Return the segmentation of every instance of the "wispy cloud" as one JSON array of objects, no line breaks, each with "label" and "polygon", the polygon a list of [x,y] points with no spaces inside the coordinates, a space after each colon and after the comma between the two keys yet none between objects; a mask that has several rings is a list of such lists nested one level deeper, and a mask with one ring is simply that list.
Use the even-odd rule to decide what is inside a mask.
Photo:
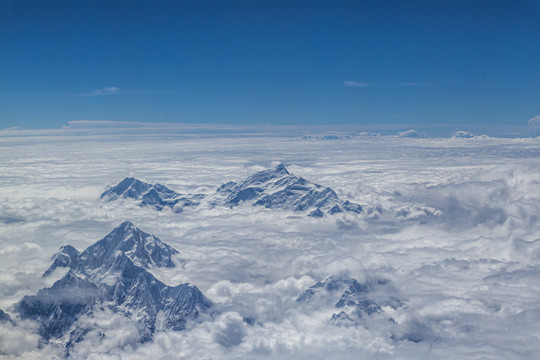
[{"label": "wispy cloud", "polygon": [[110,95],[119,93],[119,90],[121,90],[117,87],[111,86],[113,87],[107,87],[93,91],[90,95],[98,96],[103,95]]},{"label": "wispy cloud", "polygon": [[79,94],[77,95],[80,96],[101,96],[118,94],[120,93],[120,89],[118,87],[112,86],[111,87],[107,87],[95,90],[87,93]]},{"label": "wispy cloud", "polygon": [[348,80],[343,82],[343,85],[347,87],[368,87],[373,86],[370,84],[365,82],[361,82],[352,80]]},{"label": "wispy cloud", "polygon": [[396,85],[394,86],[409,87],[417,87],[428,86],[430,85],[425,83],[407,82],[403,82]]},{"label": "wispy cloud", "polygon": [[371,83],[359,81],[351,80],[347,80],[342,82],[345,87],[364,87],[362,88],[369,87],[419,87],[428,86],[431,84],[423,83],[411,82],[389,83]]}]

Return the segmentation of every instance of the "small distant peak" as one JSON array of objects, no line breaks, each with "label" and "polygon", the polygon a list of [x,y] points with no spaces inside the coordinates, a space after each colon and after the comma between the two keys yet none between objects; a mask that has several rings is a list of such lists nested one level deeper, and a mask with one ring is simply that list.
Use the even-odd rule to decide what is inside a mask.
[{"label": "small distant peak", "polygon": [[76,274],[71,268],[61,279],[57,281],[53,284],[53,288],[60,288],[80,283],[81,282],[85,280],[83,279]]},{"label": "small distant peak", "polygon": [[313,217],[323,217],[324,215],[322,211],[318,208],[314,210],[308,214],[308,216]]},{"label": "small distant peak", "polygon": [[274,170],[274,173],[276,173],[288,175],[290,174],[286,168],[283,163],[279,163]]},{"label": "small distant peak", "polygon": [[79,251],[74,247],[70,245],[64,245],[60,247],[59,252],[62,253],[66,254],[70,256],[79,254]]},{"label": "small distant peak", "polygon": [[131,230],[138,229],[132,222],[128,221],[124,221],[113,230],[114,231],[120,231],[124,233],[129,231]]},{"label": "small distant peak", "polygon": [[136,226],[131,222],[126,220],[127,221],[122,222],[118,227],[119,228],[131,228]]},{"label": "small distant peak", "polygon": [[15,324],[11,318],[9,314],[6,313],[0,309],[0,323],[9,323],[13,325],[15,325]]},{"label": "small distant peak", "polygon": [[139,180],[135,178],[131,177],[127,177],[123,179],[118,185],[125,185],[132,184],[136,182],[139,182]]}]

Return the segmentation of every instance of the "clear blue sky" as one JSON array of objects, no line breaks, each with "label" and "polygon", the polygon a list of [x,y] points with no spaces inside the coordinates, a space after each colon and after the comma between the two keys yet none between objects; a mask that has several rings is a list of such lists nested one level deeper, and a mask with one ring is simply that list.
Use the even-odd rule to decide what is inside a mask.
[{"label": "clear blue sky", "polygon": [[536,1],[433,0],[427,1],[255,1],[122,1],[0,0],[0,127],[57,128],[72,120],[100,120],[201,123],[348,124],[523,124],[540,113],[540,4]]}]

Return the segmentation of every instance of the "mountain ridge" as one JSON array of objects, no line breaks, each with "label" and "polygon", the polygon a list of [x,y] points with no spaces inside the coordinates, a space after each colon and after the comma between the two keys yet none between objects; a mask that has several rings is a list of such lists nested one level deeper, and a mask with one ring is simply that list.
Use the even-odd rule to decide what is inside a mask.
[{"label": "mountain ridge", "polygon": [[263,170],[255,173],[240,182],[229,181],[219,186],[213,194],[207,195],[202,194],[182,195],[159,184],[154,185],[132,178],[126,178],[115,186],[105,191],[100,198],[111,201],[121,198],[128,198],[135,199],[140,206],[152,206],[158,210],[168,207],[179,212],[185,207],[197,207],[205,197],[209,202],[210,206],[224,206],[232,208],[246,204],[274,209],[291,210],[297,212],[306,212],[309,217],[322,217],[326,214],[331,215],[347,212],[362,214],[362,206],[348,200],[342,201],[333,189],[312,182],[289,172],[283,163],[279,163],[275,168]]},{"label": "mountain ridge", "polygon": [[174,191],[163,185],[159,184],[153,184],[147,183],[132,177],[126,177],[118,184],[106,190],[100,195],[100,199],[107,201],[113,201],[122,198],[127,198],[135,200],[140,207],[149,206],[153,207],[157,210],[160,211],[167,207],[171,208],[174,212],[181,212],[184,207],[191,207],[199,205],[200,201],[205,196],[202,194],[189,194],[185,195]]},{"label": "mountain ridge", "polygon": [[[74,344],[86,331],[72,327],[82,315],[92,316],[93,312],[106,309],[136,321],[141,329],[141,341],[149,341],[158,329],[184,330],[188,320],[197,318],[200,313],[210,311],[213,305],[196,286],[187,283],[174,286],[169,286],[157,279],[147,270],[153,266],[162,267],[174,267],[171,257],[177,250],[164,243],[155,236],[145,233],[130,222],[126,220],[104,237],[80,253],[70,245],[61,246],[60,251],[52,257],[53,263],[45,272],[43,276],[49,276],[57,267],[69,267],[68,272],[50,287],[39,290],[36,295],[27,295],[16,304],[15,309],[23,319],[30,319],[39,322],[39,334],[46,340],[67,337],[66,344]],[[158,314],[163,314],[167,320],[158,326]]]}]

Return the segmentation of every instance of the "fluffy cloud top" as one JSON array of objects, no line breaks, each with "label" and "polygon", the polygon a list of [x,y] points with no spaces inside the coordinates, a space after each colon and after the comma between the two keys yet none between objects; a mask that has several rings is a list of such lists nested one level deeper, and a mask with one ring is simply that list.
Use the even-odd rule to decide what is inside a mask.
[{"label": "fluffy cloud top", "polygon": [[418,137],[418,134],[416,130],[412,129],[409,130],[401,132],[398,132],[398,136],[401,137]]},{"label": "fluffy cloud top", "polygon": [[529,129],[533,129],[535,130],[540,129],[540,116],[536,116],[532,118],[528,121],[528,127]]},{"label": "fluffy cloud top", "polygon": [[[72,358],[106,359],[185,358],[340,358],[419,358],[468,359],[495,358],[532,359],[540,350],[539,330],[540,262],[540,194],[536,190],[540,181],[540,140],[481,138],[465,145],[454,139],[405,139],[394,136],[310,141],[300,138],[260,136],[192,138],[165,134],[145,137],[54,136],[0,138],[0,220],[0,308],[17,321],[12,304],[56,280],[40,277],[50,264],[50,258],[61,245],[71,244],[81,251],[126,219],[178,249],[177,268],[153,268],[152,273],[167,284],[195,283],[214,303],[216,312],[188,325],[186,331],[158,331],[152,341],[140,345],[137,324],[107,311],[79,320],[96,328],[70,350]],[[185,193],[212,192],[226,181],[239,181],[261,169],[270,168],[275,160],[286,163],[290,171],[312,181],[335,189],[339,196],[364,205],[365,212],[316,219],[281,210],[242,206],[233,209],[201,205],[178,214],[169,209],[140,208],[132,201],[106,202],[98,200],[103,189],[130,175]],[[332,301],[306,306],[295,301],[298,294],[330,275],[344,274],[364,283],[386,283],[368,294],[385,312],[365,317],[361,325],[332,322],[332,316],[339,312]],[[63,353],[51,344],[40,346],[33,322],[18,322],[15,328],[9,323],[0,323],[0,348],[8,358],[49,358]],[[393,307],[385,300],[396,298],[404,305]]]}]

